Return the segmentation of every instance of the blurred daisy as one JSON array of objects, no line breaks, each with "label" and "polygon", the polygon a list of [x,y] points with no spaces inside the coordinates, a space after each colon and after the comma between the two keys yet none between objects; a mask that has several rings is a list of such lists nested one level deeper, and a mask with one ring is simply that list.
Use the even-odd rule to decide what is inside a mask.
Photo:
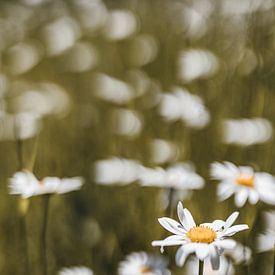
[{"label": "blurred daisy", "polygon": [[[162,188],[165,190],[160,194],[161,204],[164,210],[170,203],[174,207],[179,200],[183,200],[191,196],[193,190],[201,189],[204,185],[204,180],[201,176],[196,173],[194,168],[191,164],[181,163],[165,169],[158,167],[154,169],[148,168],[143,167],[140,173],[139,179],[142,186],[153,186]],[[171,188],[178,191],[173,193],[172,200],[171,199],[170,192]]]},{"label": "blurred daisy", "polygon": [[80,189],[83,184],[83,180],[81,177],[65,178],[61,179],[56,177],[46,177],[40,181],[34,176],[34,174],[28,171],[19,171],[21,172],[16,172],[10,180],[9,184],[10,194],[21,195],[22,198],[28,198],[32,196],[47,194],[53,194],[51,193],[61,194],[73,191]]},{"label": "blurred daisy", "polygon": [[216,162],[211,165],[211,175],[213,179],[221,181],[219,185],[218,184],[217,194],[220,200],[222,201],[226,199],[235,194],[235,203],[237,207],[242,207],[247,200],[252,204],[256,204],[260,200],[273,205],[275,204],[275,178],[271,175],[267,173],[263,172],[255,172],[252,167],[242,166],[237,166],[230,162],[218,163]]},{"label": "blurred daisy", "polygon": [[94,274],[92,270],[86,267],[80,266],[79,267],[65,268],[64,267],[61,271],[60,270],[58,274],[61,275],[92,275]]},{"label": "blurred daisy", "polygon": [[[248,247],[244,247],[241,243],[237,243],[234,249],[225,249],[223,255],[220,256],[220,266],[218,270],[213,270],[211,264],[209,257],[205,259],[203,274],[206,275],[231,275],[235,274],[235,271],[234,264],[247,264],[251,258],[251,249]],[[198,270],[199,264],[197,259],[196,258],[192,258],[187,262],[186,266],[187,274],[190,275],[196,275],[198,274]]]},{"label": "blurred daisy", "polygon": [[140,181],[143,186],[155,186],[163,188],[173,188],[179,190],[186,190],[199,189],[203,188],[204,184],[204,179],[196,173],[193,167],[188,164],[183,163],[172,166],[165,170],[159,167],[154,169],[146,168],[142,169],[139,177]]},{"label": "blurred daisy", "polygon": [[265,230],[264,233],[259,234],[257,238],[257,248],[258,252],[264,252],[275,249],[275,211],[270,211],[272,212],[265,212],[264,215]]},{"label": "blurred daisy", "polygon": [[167,269],[167,265],[168,263],[164,257],[156,256],[151,256],[144,252],[135,252],[127,256],[125,260],[120,263],[118,269],[118,274],[121,275],[155,275],[169,275],[171,274],[169,270]]},{"label": "blurred daisy", "polygon": [[197,226],[190,212],[185,207],[185,210],[180,202],[178,204],[178,215],[180,223],[172,219],[165,217],[159,219],[159,223],[167,230],[174,234],[163,240],[152,241],[152,246],[160,246],[162,252],[164,246],[168,246],[181,245],[176,254],[176,262],[178,266],[183,266],[187,257],[194,252],[197,258],[202,261],[209,257],[211,263],[212,269],[216,270],[219,269],[220,263],[220,256],[224,249],[233,249],[237,243],[233,240],[227,238],[240,231],[248,229],[248,225],[244,224],[232,226],[238,216],[238,211],[231,214],[226,221],[216,220],[211,223],[204,223]]}]

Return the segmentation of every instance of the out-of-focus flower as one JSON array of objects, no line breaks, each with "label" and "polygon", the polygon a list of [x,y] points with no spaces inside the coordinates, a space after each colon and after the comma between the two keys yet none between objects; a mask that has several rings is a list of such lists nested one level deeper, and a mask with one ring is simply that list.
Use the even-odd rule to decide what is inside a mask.
[{"label": "out-of-focus flower", "polygon": [[179,150],[176,144],[175,144],[170,141],[162,139],[155,139],[150,142],[151,161],[159,164],[174,160],[178,157],[179,151]]},{"label": "out-of-focus flower", "polygon": [[90,44],[86,42],[80,42],[75,44],[72,48],[67,51],[61,56],[60,57],[60,61],[63,72],[64,71],[74,72],[79,73],[87,71],[95,67],[98,61],[99,56],[97,51],[95,47]]},{"label": "out-of-focus flower", "polygon": [[64,268],[60,271],[59,271],[58,275],[92,275],[94,274],[92,270],[86,267],[83,266],[80,266],[76,267]]},{"label": "out-of-focus flower", "polygon": [[117,134],[129,137],[135,137],[139,135],[142,129],[143,123],[142,124],[141,114],[135,111],[133,111],[129,109],[115,109],[117,110],[113,111],[111,115],[112,127],[113,132]]},{"label": "out-of-focus flower", "polygon": [[118,269],[118,274],[121,275],[141,275],[145,274],[150,275],[170,275],[171,273],[167,268],[167,264],[168,264],[167,260],[163,257],[158,256],[152,256],[144,252],[136,252],[129,255],[128,255],[124,261],[120,262]]},{"label": "out-of-focus flower", "polygon": [[178,61],[178,74],[179,78],[186,82],[190,82],[198,78],[206,78],[214,75],[218,69],[219,65],[218,58],[212,52],[205,50],[192,49],[187,51],[183,51],[180,55]]},{"label": "out-of-focus flower", "polygon": [[135,93],[133,88],[128,84],[118,79],[109,76],[104,74],[95,74],[93,79],[94,83],[93,84],[94,88],[93,91],[98,98],[108,101],[113,103],[122,104],[127,102],[135,96]]},{"label": "out-of-focus flower", "polygon": [[269,212],[265,212],[264,214],[264,218],[265,228],[264,232],[258,235],[257,240],[257,248],[258,252],[263,252],[275,249],[275,211],[271,211]]},{"label": "out-of-focus flower", "polygon": [[140,172],[141,166],[138,161],[134,160],[117,158],[113,158],[115,157],[105,160],[100,160],[95,163],[95,179],[98,184],[107,185],[118,184],[125,185],[133,182],[137,180]]},{"label": "out-of-focus flower", "polygon": [[164,94],[160,103],[160,112],[163,117],[168,121],[183,120],[188,126],[199,129],[204,127],[208,124],[210,119],[210,115],[208,111],[205,107],[202,100],[199,96],[191,94],[186,90],[178,87],[176,87],[171,94]]},{"label": "out-of-focus flower", "polygon": [[203,188],[204,184],[204,179],[195,172],[194,168],[190,165],[182,163],[184,164],[179,164],[172,166],[165,170],[159,167],[155,169],[145,168],[141,171],[139,178],[142,185],[145,186],[155,186],[165,188],[173,188],[179,190],[188,190],[199,189]]},{"label": "out-of-focus flower", "polygon": [[21,42],[15,45],[14,45],[7,50],[4,56],[4,65],[10,73],[17,75],[20,74],[28,72],[30,70],[37,65],[40,60],[42,56],[42,46],[36,41],[27,41],[25,42]]},{"label": "out-of-focus flower", "polygon": [[230,143],[237,144],[242,146],[246,146],[263,143],[269,140],[272,136],[273,132],[273,128],[271,123],[267,119],[259,118],[255,118],[251,119],[226,120],[224,120],[224,143]]},{"label": "out-of-focus flower", "polygon": [[71,106],[71,102],[69,97],[67,93],[61,86],[51,83],[45,82],[38,85],[30,86],[26,87],[24,91],[20,93],[11,99],[11,108],[16,112],[26,112],[41,117],[48,115],[55,115],[60,117],[64,117],[69,111]]},{"label": "out-of-focus flower", "polygon": [[165,229],[174,234],[163,240],[153,241],[152,246],[160,246],[162,252],[164,246],[168,246],[181,245],[176,254],[176,262],[178,266],[183,266],[187,257],[194,252],[197,258],[202,261],[209,257],[211,263],[212,269],[216,270],[219,269],[220,261],[220,256],[224,249],[233,249],[237,243],[228,237],[232,236],[238,232],[248,229],[247,224],[236,225],[232,226],[237,218],[239,213],[235,212],[228,217],[226,221],[216,220],[211,223],[204,223],[197,226],[196,225],[190,212],[185,207],[185,210],[180,202],[178,204],[178,215],[180,223],[170,218],[160,218],[159,222]]},{"label": "out-of-focus flower", "polygon": [[40,120],[39,116],[36,115],[32,113],[26,112],[15,114],[7,114],[3,112],[0,116],[0,140],[2,141],[11,140],[22,139],[22,140],[31,138],[36,136],[40,131],[42,124],[41,120]]},{"label": "out-of-focus flower", "polygon": [[112,40],[122,40],[127,38],[136,32],[138,27],[138,23],[137,19],[134,14],[130,11],[126,10],[114,10],[109,13],[104,31],[104,34],[107,39]]},{"label": "out-of-focus flower", "polygon": [[217,194],[220,200],[222,201],[228,198],[233,195],[235,195],[235,203],[237,207],[242,207],[247,200],[252,204],[256,204],[260,200],[269,204],[275,205],[275,180],[274,176],[264,172],[255,172],[252,167],[242,166],[237,166],[230,162],[218,163],[216,162],[211,165],[211,175],[213,179],[220,181],[217,190]]},{"label": "out-of-focus flower", "polygon": [[46,53],[50,56],[56,56],[62,53],[74,45],[80,36],[80,29],[77,22],[73,19],[69,17],[61,17],[50,23],[43,28],[42,34],[46,49]]},{"label": "out-of-focus flower", "polygon": [[38,195],[49,194],[61,194],[77,190],[79,190],[83,184],[83,180],[81,177],[65,178],[61,179],[56,177],[46,177],[40,181],[34,176],[34,174],[28,171],[21,171],[15,173],[12,178],[10,178],[9,184],[10,194],[19,195],[23,198],[27,198]]},{"label": "out-of-focus flower", "polygon": [[156,39],[152,36],[147,34],[143,34],[141,35],[135,36],[131,42],[129,52],[129,60],[132,66],[143,66],[153,61],[157,55],[158,47]]},{"label": "out-of-focus flower", "polygon": [[107,17],[107,10],[104,4],[101,0],[75,0],[73,1],[74,9],[77,18],[80,23],[81,27],[85,30],[85,34],[92,34],[96,31],[100,29],[105,24]]}]

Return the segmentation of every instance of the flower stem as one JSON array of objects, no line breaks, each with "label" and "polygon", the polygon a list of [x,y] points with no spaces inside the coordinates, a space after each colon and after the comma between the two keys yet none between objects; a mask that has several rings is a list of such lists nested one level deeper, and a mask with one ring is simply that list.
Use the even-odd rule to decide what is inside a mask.
[{"label": "flower stem", "polygon": [[199,270],[198,275],[203,275],[204,263],[204,261],[199,260]]},{"label": "flower stem", "polygon": [[48,268],[47,249],[47,232],[48,222],[48,218],[50,195],[46,194],[48,195],[44,195],[44,210],[42,223],[42,232],[41,237],[42,249],[42,253],[43,260],[42,258],[43,268],[43,274],[46,275],[48,274]]},{"label": "flower stem", "polygon": [[170,217],[172,217],[173,213],[173,204],[174,190],[175,189],[171,188],[169,190],[168,200],[169,200],[167,208],[167,215]]}]

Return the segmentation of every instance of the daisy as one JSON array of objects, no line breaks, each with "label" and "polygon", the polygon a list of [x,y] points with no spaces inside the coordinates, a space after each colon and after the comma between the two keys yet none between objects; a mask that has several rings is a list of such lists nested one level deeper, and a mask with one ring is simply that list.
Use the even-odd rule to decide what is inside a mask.
[{"label": "daisy", "polygon": [[170,167],[165,170],[165,169],[159,167],[154,169],[148,168],[143,168],[139,177],[141,185],[146,186],[153,186],[165,188],[173,188],[179,190],[186,190],[201,189],[204,185],[204,181],[202,177],[196,173],[194,169],[191,165],[185,163],[181,163]]},{"label": "daisy", "polygon": [[144,252],[135,252],[127,256],[125,260],[120,263],[118,269],[118,275],[169,275],[171,274],[169,270],[167,269],[167,265],[168,263],[164,257],[156,256],[152,256]]},{"label": "daisy", "polygon": [[258,252],[264,252],[272,250],[274,250],[275,246],[275,211],[270,211],[272,212],[265,212],[264,215],[265,231],[257,236],[257,248]]},{"label": "daisy", "polygon": [[209,257],[213,270],[218,270],[220,263],[220,255],[224,249],[232,249],[237,243],[233,240],[227,238],[242,230],[248,229],[248,225],[245,224],[232,226],[238,216],[238,211],[231,214],[226,221],[216,220],[211,223],[204,223],[197,226],[190,212],[185,207],[185,210],[180,202],[178,204],[178,215],[180,223],[172,219],[165,217],[159,219],[159,223],[167,230],[174,234],[163,240],[152,241],[152,246],[160,246],[163,253],[163,246],[181,245],[176,254],[176,262],[178,266],[183,266],[187,257],[191,254],[195,253],[198,259],[202,261]]},{"label": "daisy", "polygon": [[59,272],[58,274],[61,275],[92,275],[94,274],[92,270],[88,268],[83,266],[78,266],[80,267],[64,268],[60,271]]},{"label": "daisy", "polygon": [[220,200],[222,201],[228,198],[234,194],[235,196],[235,203],[237,207],[242,207],[247,200],[252,204],[256,204],[260,200],[273,205],[275,204],[275,178],[271,175],[267,173],[263,172],[255,172],[252,167],[244,166],[237,166],[230,162],[218,163],[216,162],[211,165],[211,175],[213,179],[221,181],[219,185],[218,184],[217,194]]},{"label": "daisy", "polygon": [[16,172],[10,180],[9,184],[10,194],[21,195],[22,198],[28,198],[32,196],[47,194],[53,194],[51,193],[61,194],[73,191],[80,189],[83,184],[83,180],[81,177],[65,178],[61,179],[56,177],[46,177],[40,181],[36,178],[34,174],[30,172],[25,170],[25,171]]}]

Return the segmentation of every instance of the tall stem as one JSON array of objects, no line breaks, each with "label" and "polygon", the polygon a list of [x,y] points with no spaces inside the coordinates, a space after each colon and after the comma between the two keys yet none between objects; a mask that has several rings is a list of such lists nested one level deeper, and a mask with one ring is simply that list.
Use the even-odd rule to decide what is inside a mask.
[{"label": "tall stem", "polygon": [[43,273],[44,275],[48,275],[48,267],[47,248],[47,237],[48,221],[49,203],[50,199],[50,195],[46,194],[48,195],[44,195],[44,208],[42,224],[41,242],[42,246],[42,254],[43,260],[42,258],[43,268]]},{"label": "tall stem", "polygon": [[204,261],[199,260],[199,270],[198,275],[203,275],[204,263]]},{"label": "tall stem", "polygon": [[169,200],[166,212],[167,212],[168,217],[172,217],[173,213],[173,205],[174,189],[172,188],[169,189],[168,200]]}]

